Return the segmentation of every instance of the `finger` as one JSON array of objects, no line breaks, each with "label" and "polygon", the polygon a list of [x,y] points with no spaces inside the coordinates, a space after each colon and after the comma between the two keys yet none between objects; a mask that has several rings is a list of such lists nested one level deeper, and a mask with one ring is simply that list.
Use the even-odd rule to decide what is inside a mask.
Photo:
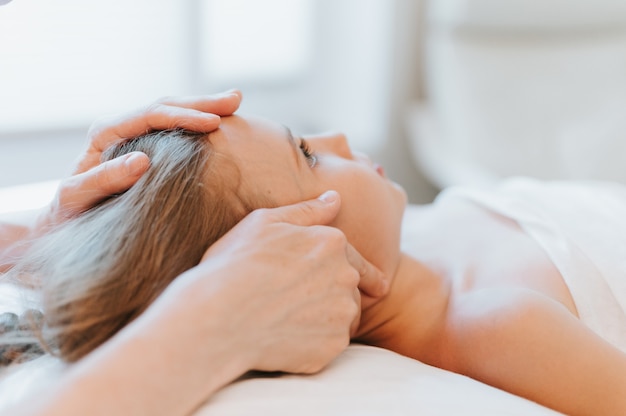
[{"label": "finger", "polygon": [[[96,151],[101,152],[121,139],[134,138],[155,130],[165,130],[179,128],[200,132],[209,132],[218,128],[220,123],[220,116],[213,114],[205,113],[197,110],[171,106],[161,104],[157,104],[133,114],[107,118],[98,122],[90,132],[91,142]],[[98,127],[103,125],[108,127]]]},{"label": "finger", "polygon": [[219,127],[220,119],[217,115],[204,113],[196,110],[176,107],[172,107],[161,104],[149,110],[143,110],[132,115],[126,115],[101,119],[92,126],[88,134],[91,139],[89,148],[84,156],[75,169],[74,173],[82,173],[100,164],[101,152],[124,139],[137,137],[153,130],[164,130],[176,128],[181,128],[198,132],[207,132],[212,131]]},{"label": "finger", "polygon": [[239,90],[234,89],[222,93],[208,96],[167,97],[160,100],[163,104],[197,110],[203,112],[216,114],[222,116],[228,116],[233,114],[239,107],[243,96]]},{"label": "finger", "polygon": [[69,213],[81,212],[90,208],[98,202],[112,195],[127,191],[146,171],[150,164],[148,156],[140,152],[134,152],[103,163],[81,174],[72,177],[65,187],[61,184],[60,201],[61,209]]},{"label": "finger", "polygon": [[270,221],[291,223],[290,224],[303,226],[322,225],[326,225],[333,221],[339,212],[340,204],[339,194],[335,191],[327,191],[316,199],[301,202],[296,204],[274,208],[267,210],[270,214],[269,219]]},{"label": "finger", "polygon": [[[198,110],[173,106],[162,104],[157,104],[129,119],[121,119],[111,128],[110,135],[113,142],[119,139],[133,138],[155,130],[165,130],[177,128],[185,129],[202,133],[212,131],[218,128],[220,123],[220,117],[217,115],[203,112]],[[102,150],[112,143],[104,143]]]},{"label": "finger", "polygon": [[170,97],[162,99],[156,103],[134,113],[100,119],[91,128],[89,134],[92,144],[96,151],[100,152],[121,139],[137,137],[153,130],[162,130],[180,128],[200,132],[211,132],[220,126],[220,116],[228,116],[238,109],[241,99],[241,93],[236,90],[208,96],[186,97]]},{"label": "finger", "polygon": [[352,338],[357,332],[360,324],[361,312],[361,295],[358,289],[356,287],[352,295],[357,306],[357,312],[354,318],[351,323],[350,330],[350,337]]},{"label": "finger", "polygon": [[359,273],[360,279],[358,287],[365,295],[377,298],[383,296],[388,292],[390,284],[389,280],[380,270],[365,259],[361,255],[352,245],[348,244],[346,247],[346,253],[348,261]]}]

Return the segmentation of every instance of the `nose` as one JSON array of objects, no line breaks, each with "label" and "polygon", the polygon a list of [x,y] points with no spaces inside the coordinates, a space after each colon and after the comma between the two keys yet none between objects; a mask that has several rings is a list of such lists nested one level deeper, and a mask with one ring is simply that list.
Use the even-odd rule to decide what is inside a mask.
[{"label": "nose", "polygon": [[353,159],[353,155],[345,135],[341,133],[327,133],[306,137],[306,139],[311,145],[314,151],[334,153],[333,154],[346,159]]}]

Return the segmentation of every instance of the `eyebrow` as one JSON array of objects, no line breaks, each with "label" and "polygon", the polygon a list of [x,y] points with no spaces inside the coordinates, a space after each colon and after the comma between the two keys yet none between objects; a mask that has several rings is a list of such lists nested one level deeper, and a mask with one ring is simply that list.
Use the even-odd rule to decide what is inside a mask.
[{"label": "eyebrow", "polygon": [[283,125],[286,131],[287,135],[287,140],[289,144],[292,149],[297,165],[300,167],[300,158],[298,152],[299,150],[290,128],[286,126]]}]

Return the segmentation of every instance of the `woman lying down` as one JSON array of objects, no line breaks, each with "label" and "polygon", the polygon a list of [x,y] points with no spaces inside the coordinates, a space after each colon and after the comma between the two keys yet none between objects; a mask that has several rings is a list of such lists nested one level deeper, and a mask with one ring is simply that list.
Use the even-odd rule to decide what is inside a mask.
[{"label": "woman lying down", "polygon": [[[332,188],[341,194],[341,211],[333,224],[365,258],[394,279],[389,294],[379,301],[363,298],[361,320],[353,325],[353,340],[383,347],[438,367],[459,373],[568,414],[626,415],[626,239],[626,192],[616,185],[546,184],[525,180],[510,181],[493,191],[446,190],[433,204],[422,206],[412,229],[417,237],[405,253],[400,250],[400,227],[407,199],[403,190],[385,177],[383,170],[365,156],[350,149],[343,134],[296,137],[284,126],[261,118],[234,116],[223,119],[220,129],[205,136],[178,131],[156,132],[108,150],[107,159],[136,150],[147,153],[153,162],[148,173],[127,192],[110,199],[44,237],[11,274],[34,276],[42,291],[43,326],[37,332],[43,349],[70,362],[80,359],[138,316],[177,275],[197,264],[208,247],[253,209],[286,205],[313,198]],[[5,343],[16,341],[9,333],[4,335]]]}]

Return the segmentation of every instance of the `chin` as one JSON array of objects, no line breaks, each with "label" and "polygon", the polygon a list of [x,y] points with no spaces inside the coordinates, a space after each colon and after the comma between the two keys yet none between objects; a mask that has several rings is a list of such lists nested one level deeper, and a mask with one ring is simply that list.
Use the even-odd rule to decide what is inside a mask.
[{"label": "chin", "polygon": [[401,192],[404,203],[403,205],[406,207],[408,200],[408,198],[407,193],[405,189],[399,185],[398,186],[400,192]]},{"label": "chin", "polygon": [[398,203],[399,209],[398,207],[400,217],[402,217],[404,213],[406,210],[408,202],[408,197],[406,192],[404,188],[394,183],[394,190],[396,194],[394,197],[397,197],[400,202]]}]

